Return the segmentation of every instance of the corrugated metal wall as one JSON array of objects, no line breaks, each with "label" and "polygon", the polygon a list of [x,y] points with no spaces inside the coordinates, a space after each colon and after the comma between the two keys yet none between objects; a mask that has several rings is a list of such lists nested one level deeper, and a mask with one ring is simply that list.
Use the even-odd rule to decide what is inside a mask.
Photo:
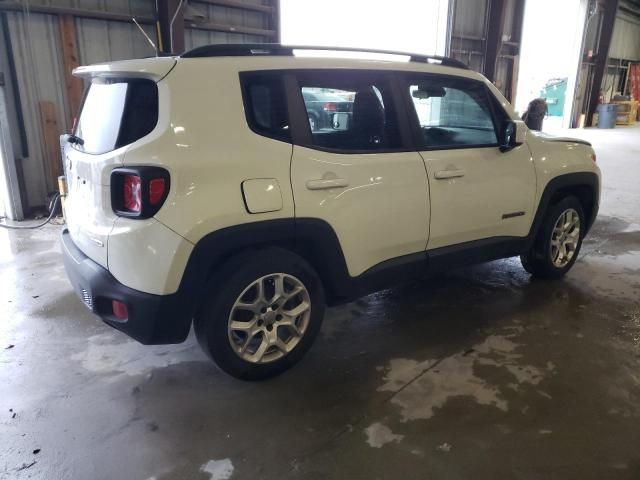
[{"label": "corrugated metal wall", "polygon": [[[77,35],[80,64],[89,64],[115,60],[146,57],[155,55],[155,51],[135,25],[126,23],[91,19],[77,18],[75,22]],[[155,29],[149,25],[141,26],[155,43]]]},{"label": "corrugated metal wall", "polygon": [[[58,15],[35,13],[26,8],[21,12],[6,12],[14,59],[28,148],[28,155],[23,157],[18,127],[12,124],[11,134],[17,161],[21,163],[25,184],[27,206],[32,207],[44,204],[48,193],[57,189],[55,185],[50,184],[45,173],[43,138],[39,107],[39,101],[49,101],[54,103],[59,133],[70,130],[69,119],[74,112],[68,112]],[[135,25],[128,22],[76,17],[75,22],[78,47],[79,63],[84,64],[149,56],[156,53]],[[135,16],[148,19],[155,16],[155,0],[31,0],[23,2],[32,8],[39,5],[72,8]],[[191,15],[196,13],[200,21],[263,29],[270,28],[268,15],[262,12],[208,5],[194,1],[186,13]],[[185,28],[185,45],[187,49],[211,43],[241,43],[266,41],[263,36],[235,33],[226,33]],[[156,31],[154,25],[146,24],[142,26],[152,40],[156,42]],[[246,0],[246,3],[263,4],[262,0]],[[18,123],[14,115],[11,123]]]},{"label": "corrugated metal wall", "polygon": [[[208,22],[222,23],[232,25],[240,25],[246,27],[265,29],[269,28],[268,16],[260,12],[247,11],[226,7],[210,5],[194,2],[190,7],[188,15],[198,14],[204,16],[203,21]],[[185,30],[185,47],[187,50],[198,46],[216,43],[259,43],[267,41],[264,37],[257,35],[209,31],[190,28]],[[263,4],[260,0],[244,1],[244,3],[261,5]]]},{"label": "corrugated metal wall", "polygon": [[609,56],[613,58],[640,61],[640,19],[623,14],[619,14],[616,20]]},{"label": "corrugated metal wall", "polygon": [[629,62],[640,61],[640,17],[635,17],[627,13],[619,12],[616,19],[609,55],[608,65],[603,79],[602,88],[605,98],[608,101],[614,95],[618,93],[626,94],[628,85],[627,81],[628,67]]},{"label": "corrugated metal wall", "polygon": [[[464,62],[472,69],[482,73],[485,66],[485,44],[487,40],[488,16],[488,0],[452,0],[454,4],[454,15],[452,26],[450,52],[453,57]],[[512,83],[514,55],[518,50],[519,38],[519,33],[514,31],[514,19],[516,15],[516,8],[517,0],[507,0],[505,4],[505,22],[503,28],[503,40],[496,64],[496,73],[494,82],[499,89],[509,97],[512,93]]]},{"label": "corrugated metal wall", "polygon": [[[8,24],[12,45],[21,104],[28,149],[28,157],[17,159],[21,164],[26,190],[26,201],[29,206],[41,205],[45,203],[48,192],[54,189],[55,185],[47,185],[45,170],[43,139],[39,107],[40,99],[54,102],[58,125],[62,130],[67,128],[66,123],[67,118],[65,92],[61,85],[65,85],[57,17],[41,14],[7,13]],[[19,156],[22,152],[16,138],[17,129],[12,129],[14,140],[14,154]]]},{"label": "corrugated metal wall", "polygon": [[452,24],[451,47],[451,56],[462,61],[472,69],[476,71],[482,72],[484,67],[484,46],[486,30],[487,0],[455,0],[453,26]]}]

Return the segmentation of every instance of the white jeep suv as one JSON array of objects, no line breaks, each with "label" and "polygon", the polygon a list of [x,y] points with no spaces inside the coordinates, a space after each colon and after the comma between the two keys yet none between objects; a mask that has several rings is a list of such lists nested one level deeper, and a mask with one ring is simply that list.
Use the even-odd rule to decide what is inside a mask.
[{"label": "white jeep suv", "polygon": [[[225,371],[238,378],[257,379],[277,375],[301,359],[318,333],[326,305],[335,305],[412,278],[466,264],[519,255],[527,272],[540,277],[561,277],[571,268],[599,209],[600,174],[591,145],[582,141],[530,133],[498,90],[488,80],[453,59],[399,54],[379,58],[349,59],[277,45],[214,45],[197,48],[180,56],[124,61],[77,68],[74,73],[90,83],[74,133],[61,137],[68,189],[65,205],[68,228],[62,234],[65,265],[71,282],[86,305],[107,323],[146,345],[184,342],[193,322],[197,338],[208,355]],[[325,120],[320,124],[311,115],[321,112]]]}]

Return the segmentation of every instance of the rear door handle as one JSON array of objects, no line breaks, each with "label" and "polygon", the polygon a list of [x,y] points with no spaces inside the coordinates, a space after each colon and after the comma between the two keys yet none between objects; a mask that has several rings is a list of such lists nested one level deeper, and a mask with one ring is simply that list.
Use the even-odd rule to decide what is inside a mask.
[{"label": "rear door handle", "polygon": [[443,170],[435,172],[435,178],[438,179],[447,179],[463,177],[465,175],[465,171],[461,169],[446,169],[448,170]]},{"label": "rear door handle", "polygon": [[349,186],[348,180],[340,178],[334,178],[330,179],[321,179],[307,180],[306,185],[307,189],[312,190],[316,190],[338,188],[344,188]]}]

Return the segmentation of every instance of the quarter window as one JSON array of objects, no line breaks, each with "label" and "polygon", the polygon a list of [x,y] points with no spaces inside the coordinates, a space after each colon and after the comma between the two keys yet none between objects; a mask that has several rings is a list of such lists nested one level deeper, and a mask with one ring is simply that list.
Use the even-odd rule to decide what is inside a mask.
[{"label": "quarter window", "polygon": [[290,133],[287,106],[282,77],[275,75],[250,75],[243,78],[243,89],[246,118],[252,130],[261,135],[285,141],[290,141]]},{"label": "quarter window", "polygon": [[408,92],[412,100],[426,148],[435,149],[465,146],[494,146],[498,144],[490,103],[483,85],[452,79],[440,79],[431,77],[422,81],[412,81],[408,87]]},{"label": "quarter window", "polygon": [[302,74],[299,83],[309,125],[312,145],[321,148],[343,151],[373,151],[395,149],[401,147],[397,118],[388,84],[385,78],[377,79],[367,75],[322,72],[317,74]]}]

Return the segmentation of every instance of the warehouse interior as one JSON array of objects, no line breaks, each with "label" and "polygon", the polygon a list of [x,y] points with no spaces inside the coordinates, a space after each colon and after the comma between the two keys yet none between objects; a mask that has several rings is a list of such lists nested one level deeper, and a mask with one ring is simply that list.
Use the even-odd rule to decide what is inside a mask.
[{"label": "warehouse interior", "polygon": [[[399,0],[395,2],[275,0],[0,0],[0,224],[35,229],[0,229],[0,479],[328,479],[419,478],[452,479],[640,479],[640,173],[640,0]],[[184,344],[144,346],[101,322],[78,298],[65,274],[59,237],[66,224],[58,200],[63,174],[60,135],[72,133],[88,82],[71,74],[78,66],[129,59],[180,54],[203,45],[235,44],[277,43],[315,47],[380,50],[446,56],[460,61],[492,82],[521,116],[537,96],[547,100],[542,133],[591,142],[602,174],[599,214],[572,270],[562,280],[542,281],[529,277],[516,257],[455,269],[328,308],[316,343],[299,365],[275,379],[245,383],[224,374],[202,352],[192,331]],[[605,113],[613,111],[612,125],[605,125]]]}]

